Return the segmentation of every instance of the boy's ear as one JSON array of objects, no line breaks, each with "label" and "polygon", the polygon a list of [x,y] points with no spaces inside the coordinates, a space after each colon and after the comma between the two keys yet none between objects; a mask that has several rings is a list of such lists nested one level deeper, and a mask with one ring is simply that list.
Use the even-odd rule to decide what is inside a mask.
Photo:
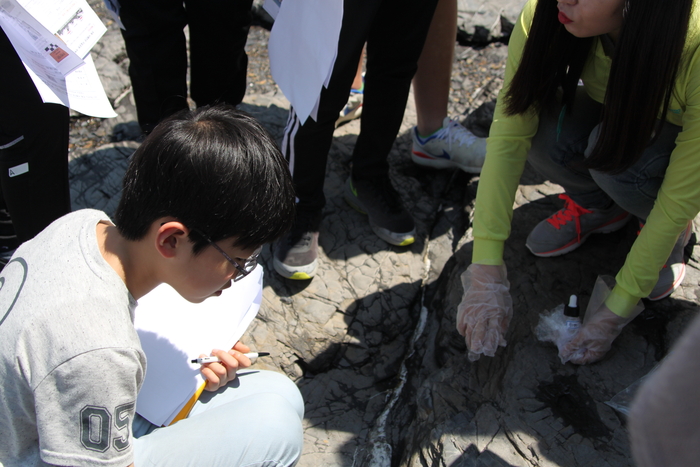
[{"label": "boy's ear", "polygon": [[156,233],[156,248],[161,255],[165,258],[171,258],[175,257],[177,253],[183,251],[190,242],[188,238],[189,230],[185,225],[178,221],[171,221],[160,224]]}]

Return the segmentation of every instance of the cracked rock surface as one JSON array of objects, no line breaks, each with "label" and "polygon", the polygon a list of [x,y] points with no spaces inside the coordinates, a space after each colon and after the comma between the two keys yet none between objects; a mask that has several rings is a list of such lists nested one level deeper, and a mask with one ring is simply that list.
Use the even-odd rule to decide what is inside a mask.
[{"label": "cracked rock surface", "polygon": [[[325,191],[327,200],[320,232],[319,272],[312,281],[284,281],[273,272],[270,247],[264,248],[262,263],[265,269],[263,306],[245,338],[250,347],[272,352],[273,358],[255,365],[287,373],[298,385],[306,399],[305,446],[299,466],[587,466],[631,466],[624,416],[605,403],[651,370],[697,312],[700,274],[694,239],[687,249],[688,272],[682,286],[670,298],[654,303],[624,330],[603,362],[583,367],[560,364],[555,347],[537,342],[533,332],[541,313],[562,303],[575,292],[584,310],[598,274],[615,275],[637,234],[632,223],[616,233],[591,236],[581,248],[560,258],[535,258],[523,246],[530,229],[563,205],[557,196],[562,190],[526,168],[516,198],[512,235],[504,247],[515,311],[505,346],[494,357],[469,363],[464,342],[455,329],[456,309],[462,294],[460,275],[470,263],[472,243],[470,219],[479,178],[456,170],[430,170],[414,165],[409,157],[415,110],[410,97],[402,129],[389,156],[391,179],[417,224],[417,242],[409,247],[393,247],[374,236],[365,216],[349,207],[342,198],[343,185],[350,172],[351,151],[360,128],[357,120],[337,128],[329,155]],[[128,62],[118,29],[105,17],[101,2],[90,0],[110,30],[92,53],[118,118],[105,120],[74,116],[71,133],[70,174],[73,208],[94,207],[112,214],[119,199],[121,180],[130,154],[138,147],[140,137],[126,68]],[[457,47],[449,108],[450,116],[465,119],[475,133],[488,131],[489,107],[500,89],[507,46],[499,42]],[[279,140],[282,134],[290,106],[269,76],[265,47],[268,31],[254,27],[247,46],[250,54],[249,91],[241,108],[258,118]]]}]

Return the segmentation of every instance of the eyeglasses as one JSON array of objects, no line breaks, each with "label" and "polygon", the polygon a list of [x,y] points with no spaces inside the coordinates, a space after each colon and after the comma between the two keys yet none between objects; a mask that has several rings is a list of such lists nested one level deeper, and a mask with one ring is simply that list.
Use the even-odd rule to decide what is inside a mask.
[{"label": "eyeglasses", "polygon": [[236,269],[238,273],[233,279],[234,283],[242,279],[253,271],[257,265],[258,258],[262,250],[262,246],[258,247],[253,253],[245,262],[243,266],[233,259],[222,249],[208,237],[209,236],[197,229],[191,229],[203,237],[207,242],[224,256]]}]

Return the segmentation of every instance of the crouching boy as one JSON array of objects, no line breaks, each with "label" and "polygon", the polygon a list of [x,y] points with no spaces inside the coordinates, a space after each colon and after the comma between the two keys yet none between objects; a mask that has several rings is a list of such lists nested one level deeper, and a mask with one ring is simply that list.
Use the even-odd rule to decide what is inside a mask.
[{"label": "crouching boy", "polygon": [[217,353],[221,360],[207,369],[209,395],[198,402],[188,418],[168,427],[148,430],[136,440],[132,432],[136,398],[146,370],[146,360],[132,322],[138,299],[161,283],[167,283],[192,303],[214,296],[255,267],[259,247],[280,237],[293,222],[294,196],[287,165],[270,136],[251,118],[224,105],[179,114],[159,125],[133,155],[126,174],[122,196],[113,223],[103,211],[78,210],[59,219],[19,248],[0,276],[0,463],[3,467],[46,465],[78,466],[243,465],[293,465],[301,453],[303,404],[297,387],[283,376],[268,372],[252,372],[234,381],[237,369],[251,365],[239,347]]}]

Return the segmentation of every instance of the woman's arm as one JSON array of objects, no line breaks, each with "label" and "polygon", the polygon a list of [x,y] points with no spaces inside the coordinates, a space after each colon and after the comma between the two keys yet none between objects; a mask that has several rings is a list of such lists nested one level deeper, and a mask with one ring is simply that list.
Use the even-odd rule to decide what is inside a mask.
[{"label": "woman's arm", "polygon": [[676,87],[676,92],[681,101],[674,100],[671,107],[680,106],[682,129],[676,140],[676,146],[673,152],[654,206],[640,234],[634,243],[625,263],[616,277],[617,285],[606,303],[613,312],[624,317],[639,299],[648,295],[657,281],[659,272],[672,250],[677,238],[687,225],[700,211],[700,39],[695,35],[697,44],[690,50],[686,69],[679,76]]},{"label": "woman's arm", "polygon": [[509,43],[509,52],[506,66],[504,86],[499,95],[487,145],[487,155],[480,177],[475,207],[473,263],[499,265],[503,263],[503,244],[510,234],[514,197],[526,162],[531,140],[537,131],[538,117],[534,111],[524,115],[509,116],[505,114],[504,96],[520,62],[536,3],[532,0],[527,3],[516,24]]}]

